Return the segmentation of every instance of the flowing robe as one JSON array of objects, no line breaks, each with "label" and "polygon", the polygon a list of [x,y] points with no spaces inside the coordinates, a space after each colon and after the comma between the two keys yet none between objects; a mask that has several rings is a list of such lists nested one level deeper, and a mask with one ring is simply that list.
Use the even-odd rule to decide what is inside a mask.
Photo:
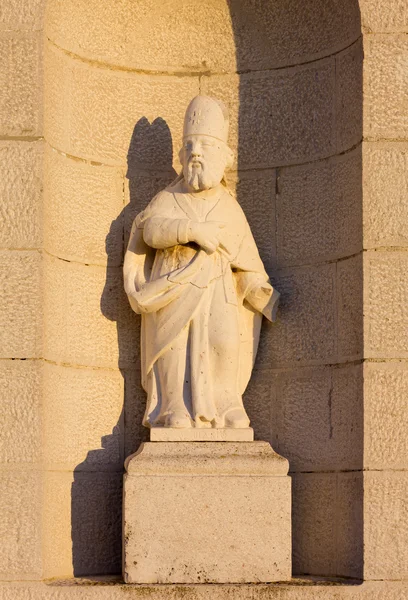
[{"label": "flowing robe", "polygon": [[[133,310],[142,315],[141,350],[142,384],[148,395],[144,424],[150,426],[163,423],[165,415],[169,413],[168,388],[174,387],[187,410],[197,427],[201,423],[224,427],[226,413],[237,408],[243,409],[242,396],[250,377],[257,349],[263,311],[269,319],[274,320],[279,295],[270,284],[244,213],[235,199],[225,188],[216,199],[210,200],[180,193],[169,187],[157,195],[134,220],[124,264],[125,289]],[[216,252],[209,254],[197,245],[188,242],[187,231],[190,221],[218,221],[226,223],[221,235],[221,244]],[[179,374],[175,378],[186,378],[180,383],[160,373],[160,362],[167,357],[179,364]]]}]

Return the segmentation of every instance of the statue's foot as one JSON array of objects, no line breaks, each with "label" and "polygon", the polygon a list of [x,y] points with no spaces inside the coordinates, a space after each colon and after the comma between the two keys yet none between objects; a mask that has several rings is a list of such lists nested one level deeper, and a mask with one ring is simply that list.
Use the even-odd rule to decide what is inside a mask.
[{"label": "statue's foot", "polygon": [[184,412],[180,411],[174,411],[166,416],[164,426],[172,428],[191,428],[192,425],[190,417]]},{"label": "statue's foot", "polygon": [[245,428],[249,427],[250,422],[246,414],[244,409],[238,408],[232,410],[226,414],[225,419],[225,428]]}]

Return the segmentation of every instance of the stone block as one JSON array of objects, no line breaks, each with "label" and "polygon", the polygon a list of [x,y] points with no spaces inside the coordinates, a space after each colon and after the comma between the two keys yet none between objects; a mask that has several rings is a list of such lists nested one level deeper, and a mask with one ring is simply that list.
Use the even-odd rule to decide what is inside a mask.
[{"label": "stone block", "polygon": [[4,136],[36,136],[41,134],[41,97],[40,93],[41,81],[40,60],[41,44],[39,33],[0,32],[0,61],[2,66],[0,78],[0,134]]},{"label": "stone block", "polygon": [[408,135],[408,101],[406,91],[407,86],[408,44],[407,36],[403,34],[366,35],[364,50],[365,56],[364,83],[364,136],[370,139],[389,139],[393,140],[406,139]]},{"label": "stone block", "polygon": [[350,258],[337,263],[337,312],[338,352],[340,360],[355,360],[361,358],[363,354],[364,323],[363,304],[363,255],[359,254]]},{"label": "stone block", "polygon": [[406,225],[408,218],[408,208],[406,200],[408,193],[408,144],[401,142],[365,142],[363,146],[363,173],[364,193],[363,197],[364,243],[364,248],[374,248],[380,246],[408,246],[408,234]]},{"label": "stone block", "polygon": [[138,364],[137,368],[122,370],[125,383],[124,423],[125,439],[124,443],[125,453],[125,458],[136,452],[142,442],[148,441],[149,437],[149,429],[143,426],[142,422],[146,406],[146,394],[141,385],[141,377],[140,368]]},{"label": "stone block", "polygon": [[246,216],[263,262],[268,273],[272,274],[274,268],[276,268],[276,220],[275,193],[276,179],[275,170],[262,172],[254,171],[243,171],[239,173],[235,173],[227,174],[227,178],[230,188],[235,194],[237,200],[244,211]]},{"label": "stone block", "polygon": [[119,169],[92,164],[77,160],[72,160],[47,146],[45,166],[45,246],[47,251],[62,258],[87,263],[114,266],[121,265],[123,257],[123,209],[124,205],[123,174]]},{"label": "stone block", "polygon": [[96,471],[112,470],[123,471],[123,410],[124,392],[123,378],[119,371],[96,369],[74,368],[49,364],[44,365],[43,401],[45,406],[44,415],[44,457],[48,468],[56,470]]},{"label": "stone block", "polygon": [[188,71],[209,70],[220,72],[253,69],[266,69],[304,62],[330,54],[349,45],[360,34],[358,4],[350,0],[345,1],[341,7],[333,0],[323,3],[316,0],[300,5],[294,0],[285,3],[285,10],[269,0],[261,6],[255,3],[202,1],[199,5],[181,0],[174,0],[169,4],[158,4],[153,0],[140,0],[137,4],[127,1],[119,3],[115,8],[107,4],[101,5],[94,0],[79,4],[69,1],[55,0],[48,5],[47,35],[59,45],[88,58],[128,68],[161,70],[168,69]]},{"label": "stone block", "polygon": [[[168,148],[160,143],[162,139],[172,136],[172,154],[177,157],[181,142],[184,110],[193,96],[199,94],[198,77],[176,77],[161,75],[146,75],[132,72],[118,71],[88,65],[64,55],[48,44],[47,51],[46,88],[46,103],[49,107],[47,119],[47,133],[52,144],[67,153],[87,159],[113,165],[124,165],[139,126],[159,120],[158,126],[162,135],[157,135],[154,150],[154,164],[148,165],[154,170],[168,165]],[[67,110],[70,115],[69,121],[64,114]]]},{"label": "stone block", "polygon": [[275,427],[276,421],[275,413],[276,405],[276,397],[277,377],[275,373],[268,370],[261,370],[255,369],[253,372],[247,388],[244,395],[244,405],[250,420],[250,426],[253,427],[256,440],[261,440],[269,442],[276,450],[276,444],[275,437],[276,431]]},{"label": "stone block", "polygon": [[2,435],[0,439],[0,462],[4,464],[28,463],[39,464],[42,458],[41,405],[41,371],[42,367],[39,361],[4,360],[0,362],[0,417],[2,424]]},{"label": "stone block", "polygon": [[1,342],[1,358],[34,358],[40,356],[41,350],[41,325],[42,317],[41,294],[41,257],[39,251],[12,251],[2,250],[0,254],[0,304],[2,308],[0,320]]},{"label": "stone block", "polygon": [[56,362],[70,363],[74,365],[95,366],[113,368],[138,363],[139,351],[137,328],[137,316],[132,312],[124,292],[121,267],[104,268],[99,266],[89,266],[57,259],[47,255],[45,262],[45,282],[44,305],[47,318],[44,324],[44,339],[46,358]]},{"label": "stone block", "polygon": [[335,90],[334,59],[326,59],[302,66],[258,73],[202,77],[202,93],[219,98],[227,104],[230,110],[230,133],[229,142],[236,155],[237,164],[239,169],[266,168],[310,161],[335,153],[334,104]]},{"label": "stone block", "polygon": [[118,473],[106,473],[60,472],[56,471],[46,473],[44,507],[44,543],[45,563],[44,567],[45,577],[65,577],[119,573],[121,568],[121,513],[122,475]]},{"label": "stone block", "polygon": [[41,30],[42,28],[43,15],[45,4],[44,0],[11,0],[5,2],[1,9],[0,18],[0,30]]},{"label": "stone block", "polygon": [[280,169],[278,178],[277,211],[277,221],[279,225],[277,235],[277,254],[279,266],[308,264],[321,261],[334,259],[353,254],[362,248],[361,200],[362,196],[361,179],[361,154],[358,149],[341,156],[301,166]]},{"label": "stone block", "polygon": [[366,358],[403,358],[408,356],[408,337],[407,333],[408,311],[408,284],[406,276],[408,265],[408,254],[404,252],[374,252],[368,251],[365,259],[364,294],[365,315],[364,344]]},{"label": "stone block", "polygon": [[338,152],[344,152],[362,141],[363,119],[363,56],[362,39],[360,38],[357,42],[349,47],[344,51],[336,55],[336,116],[337,138],[337,148]]},{"label": "stone block", "polygon": [[208,442],[181,442],[175,443],[145,443],[138,452],[127,459],[124,494],[124,578],[127,583],[210,583],[281,581],[291,578],[290,539],[290,479],[286,477],[288,466],[287,461],[273,452],[269,444],[262,442]]},{"label": "stone block", "polygon": [[408,19],[405,0],[394,0],[391,2],[383,2],[380,0],[359,0],[363,31],[369,33],[404,33],[408,33]]},{"label": "stone block", "polygon": [[364,511],[363,472],[344,472],[337,474],[336,530],[336,536],[332,542],[335,547],[336,557],[336,569],[335,574],[340,577],[347,577],[359,580],[363,579],[364,559]]},{"label": "stone block", "polygon": [[362,370],[360,365],[338,368],[331,367],[316,369],[307,368],[296,371],[287,371],[278,375],[276,398],[276,439],[273,443],[277,451],[289,460],[291,471],[322,471],[349,470],[361,468],[362,464],[363,425]]},{"label": "stone block", "polygon": [[388,471],[382,472],[377,471],[364,473],[364,579],[382,579],[403,580],[408,578],[408,550],[406,542],[408,535],[408,473],[401,471],[392,472]]},{"label": "stone block", "polygon": [[408,442],[406,433],[408,429],[408,417],[406,407],[408,392],[408,369],[405,362],[397,363],[374,363],[366,362],[364,366],[364,391],[365,395],[364,424],[365,435],[364,454],[364,468],[377,470],[386,469],[406,469],[408,465]]},{"label": "stone block", "polygon": [[41,142],[32,142],[1,141],[0,147],[0,247],[21,249],[38,248],[41,244],[42,237],[41,232],[42,227],[40,215],[42,191],[42,152],[43,146]]},{"label": "stone block", "polygon": [[273,284],[281,294],[281,299],[277,322],[273,324],[264,321],[262,328],[257,363],[257,368],[296,365],[319,364],[328,362],[334,363],[337,350],[335,308],[335,264],[327,264],[316,267],[305,267],[280,270],[272,278]]},{"label": "stone block", "polygon": [[2,580],[14,580],[41,579],[41,475],[38,471],[15,470],[0,472],[1,489],[0,532],[2,542],[0,546],[0,575]]}]

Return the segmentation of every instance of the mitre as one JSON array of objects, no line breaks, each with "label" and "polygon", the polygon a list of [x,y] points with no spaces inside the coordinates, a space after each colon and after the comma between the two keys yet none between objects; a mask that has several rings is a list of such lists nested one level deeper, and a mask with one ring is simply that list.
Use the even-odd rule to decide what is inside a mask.
[{"label": "mitre", "polygon": [[216,99],[206,96],[200,95],[193,98],[186,111],[184,123],[183,137],[194,135],[204,135],[211,136],[227,144],[229,124],[228,110],[222,102]]}]

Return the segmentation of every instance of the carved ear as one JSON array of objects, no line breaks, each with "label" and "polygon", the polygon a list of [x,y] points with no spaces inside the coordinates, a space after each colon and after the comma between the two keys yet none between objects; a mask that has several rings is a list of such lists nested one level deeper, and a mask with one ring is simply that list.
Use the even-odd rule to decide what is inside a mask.
[{"label": "carved ear", "polygon": [[229,169],[232,167],[234,160],[234,152],[227,146],[226,152],[227,152],[226,168]]}]

